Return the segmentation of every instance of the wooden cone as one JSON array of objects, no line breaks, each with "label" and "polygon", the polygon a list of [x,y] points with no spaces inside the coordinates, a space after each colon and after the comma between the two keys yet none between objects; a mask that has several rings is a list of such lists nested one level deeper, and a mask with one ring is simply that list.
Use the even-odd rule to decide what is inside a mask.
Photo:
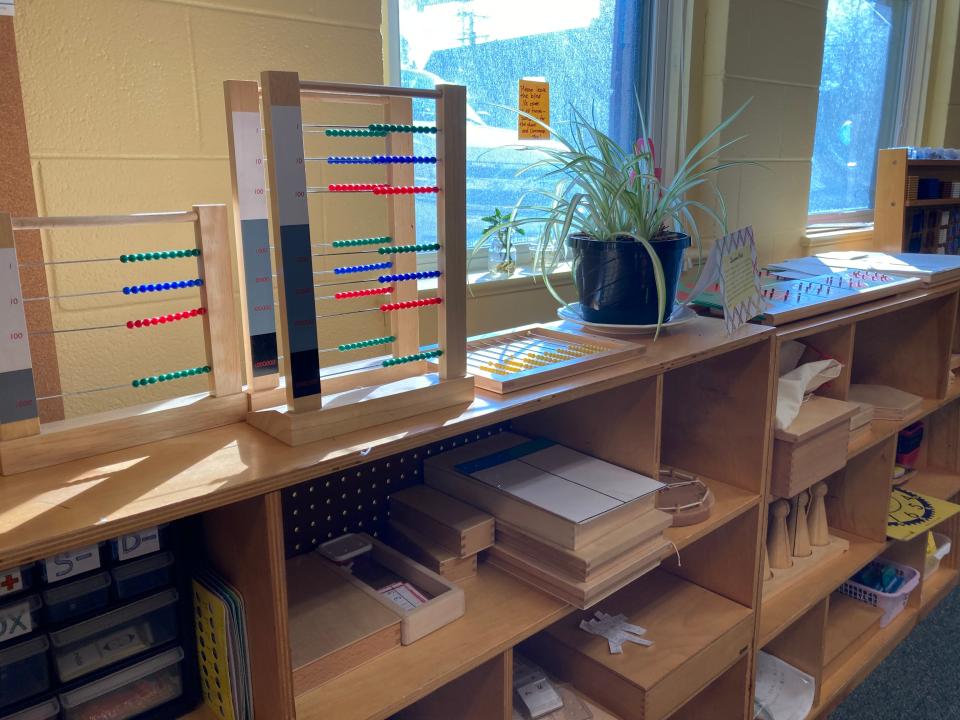
[{"label": "wooden cone", "polygon": [[790,503],[785,500],[777,500],[771,504],[772,517],[768,534],[768,552],[770,567],[774,569],[786,569],[792,567],[793,563],[791,558],[787,523],[786,519],[790,509]]},{"label": "wooden cone", "polygon": [[807,557],[813,553],[810,545],[807,515],[807,509],[809,502],[809,494],[804,491],[797,495],[791,502],[791,513],[789,519],[789,538],[792,557]]},{"label": "wooden cone", "polygon": [[825,506],[825,499],[828,489],[826,482],[820,482],[811,487],[812,500],[808,514],[808,529],[809,541],[812,546],[826,546],[829,542],[829,533],[827,516]]}]

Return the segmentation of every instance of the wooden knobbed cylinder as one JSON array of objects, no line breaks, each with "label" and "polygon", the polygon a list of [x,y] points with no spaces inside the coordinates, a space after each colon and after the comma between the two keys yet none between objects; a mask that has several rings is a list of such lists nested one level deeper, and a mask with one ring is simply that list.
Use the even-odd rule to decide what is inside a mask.
[{"label": "wooden knobbed cylinder", "polygon": [[812,553],[808,531],[807,510],[809,502],[809,494],[804,491],[791,500],[791,511],[788,526],[791,553],[793,557],[809,557]]},{"label": "wooden knobbed cylinder", "polygon": [[790,568],[793,564],[791,557],[787,521],[787,516],[790,510],[790,503],[786,500],[777,500],[771,504],[771,519],[768,534],[768,554],[770,566],[773,570]]},{"label": "wooden knobbed cylinder", "polygon": [[773,572],[770,566],[768,549],[764,546],[761,550],[763,557],[763,581],[769,580],[773,578]]},{"label": "wooden knobbed cylinder", "polygon": [[829,542],[829,536],[828,523],[825,505],[825,496],[828,490],[827,483],[821,481],[811,487],[810,492],[812,498],[808,514],[808,532],[810,544],[817,547],[826,546]]}]

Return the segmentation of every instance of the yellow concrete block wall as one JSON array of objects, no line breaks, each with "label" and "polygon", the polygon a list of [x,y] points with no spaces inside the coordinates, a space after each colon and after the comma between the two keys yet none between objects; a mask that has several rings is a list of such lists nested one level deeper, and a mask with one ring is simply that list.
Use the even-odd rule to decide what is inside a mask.
[{"label": "yellow concrete block wall", "polygon": [[720,140],[747,136],[723,154],[721,160],[738,160],[754,163],[723,172],[717,184],[725,199],[730,230],[750,224],[754,227],[761,261],[767,262],[805,254],[802,244],[806,228],[811,164],[816,120],[827,0],[709,0],[701,5],[704,39],[699,122],[690,125],[702,136],[752,97],[750,105]]},{"label": "yellow concrete block wall", "polygon": [[[17,4],[15,29],[38,208],[41,215],[74,215],[183,210],[196,203],[228,203],[230,199],[222,83],[224,79],[256,79],[264,69],[296,69],[303,77],[365,83],[383,82],[379,0],[257,0],[30,0]],[[57,334],[58,354],[65,393],[128,383],[132,378],[204,364],[199,323],[186,322],[163,328],[163,332],[114,330]],[[68,229],[44,234],[46,259],[60,261],[193,246],[188,226],[158,226],[89,231]],[[107,325],[196,306],[195,291],[139,297],[135,304],[121,294],[64,298],[52,304],[57,329]],[[172,262],[125,265],[115,262],[53,265],[48,270],[51,295],[69,295],[138,283],[195,277],[196,266],[186,259]],[[127,389],[67,396],[67,417],[207,389],[201,378],[143,390]],[[331,232],[362,228],[358,208],[350,208],[342,224],[327,222]]]}]

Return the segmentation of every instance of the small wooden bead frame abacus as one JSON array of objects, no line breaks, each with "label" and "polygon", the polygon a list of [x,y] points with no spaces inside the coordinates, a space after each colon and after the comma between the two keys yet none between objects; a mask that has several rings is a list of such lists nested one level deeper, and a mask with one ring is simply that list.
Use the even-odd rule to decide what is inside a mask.
[{"label": "small wooden bead frame abacus", "polygon": [[[225,96],[240,271],[249,402],[247,422],[293,446],[472,401],[474,380],[466,372],[465,87],[445,84],[432,90],[301,81],[297,73],[265,71],[260,82],[226,81]],[[316,193],[370,193],[387,201],[389,231],[382,236],[312,243],[308,197]],[[345,301],[375,295],[389,296],[376,310],[390,314],[391,331],[384,337],[339,340],[322,349],[318,338],[331,335],[321,320],[345,313],[317,314],[317,300]],[[316,125],[305,131],[300,101],[311,99],[381,108],[385,121],[364,126]],[[337,283],[316,284],[312,258],[316,247],[329,247],[341,251],[329,256],[372,253],[377,261],[336,267],[323,273],[346,274],[372,286],[318,298],[314,288]],[[385,155],[305,158],[303,134],[319,130],[329,137],[384,137]],[[330,165],[374,164],[386,167],[386,183],[307,185],[305,166],[307,160],[323,161]],[[413,195],[426,193],[437,195],[437,244],[416,242]],[[347,352],[381,345],[392,353],[371,363],[346,363],[320,371],[321,352]],[[418,307],[437,305],[438,348],[421,349]],[[418,97],[436,102],[436,128],[413,124],[411,101]],[[437,157],[414,157],[412,134],[427,133],[437,137]],[[437,164],[437,186],[414,187],[413,164]],[[438,277],[438,295],[433,298],[418,298],[416,279]],[[437,252],[436,271],[417,272],[417,252]],[[439,372],[428,372],[427,359],[437,359]],[[273,296],[273,274],[277,278],[277,300]],[[284,359],[281,384],[278,361]]]},{"label": "small wooden bead frame abacus", "polygon": [[[224,205],[199,205],[183,212],[128,215],[73,217],[15,218],[0,212],[0,400],[0,473],[8,475],[242,421],[246,408],[241,375],[242,364],[237,348],[232,273],[226,210]],[[200,298],[182,312],[147,318],[131,310],[132,319],[116,325],[73,330],[78,332],[111,329],[136,331],[194,318],[202,321],[204,341],[203,364],[197,365],[195,357],[177,369],[153,374],[153,368],[141,378],[130,378],[129,385],[136,388],[203,374],[209,376],[209,393],[194,394],[156,403],[144,404],[83,417],[41,424],[24,302],[51,298],[23,298],[20,272],[36,263],[19,263],[14,238],[16,232],[46,229],[157,224],[190,223],[195,227],[196,248],[117,255],[116,262],[129,263],[197,257],[198,277],[170,282],[133,285],[113,290],[133,298],[141,294],[198,287]],[[74,391],[73,394],[118,389],[123,386]]]}]

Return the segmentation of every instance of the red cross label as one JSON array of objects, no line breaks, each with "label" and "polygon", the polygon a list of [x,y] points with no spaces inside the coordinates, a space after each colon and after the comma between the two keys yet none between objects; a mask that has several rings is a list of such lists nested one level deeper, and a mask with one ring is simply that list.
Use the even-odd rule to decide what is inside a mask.
[{"label": "red cross label", "polygon": [[10,570],[0,571],[0,596],[12,593],[22,589],[22,578],[19,568]]}]

